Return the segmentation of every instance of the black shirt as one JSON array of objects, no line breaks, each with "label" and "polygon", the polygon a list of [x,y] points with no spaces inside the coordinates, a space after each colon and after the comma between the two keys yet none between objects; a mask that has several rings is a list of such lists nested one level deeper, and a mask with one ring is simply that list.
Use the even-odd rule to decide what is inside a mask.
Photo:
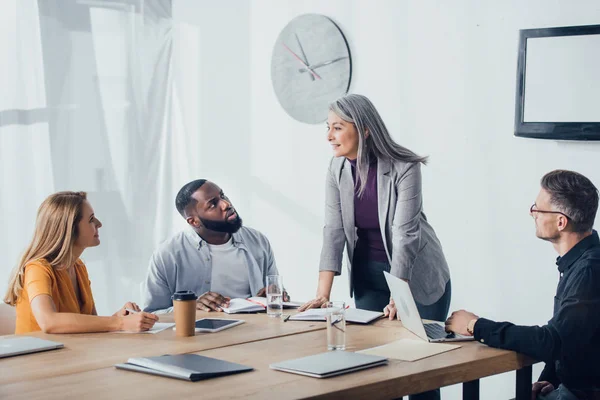
[{"label": "black shirt", "polygon": [[560,275],[557,291],[554,301],[554,313],[552,319],[545,326],[519,326],[506,322],[496,322],[481,318],[475,323],[474,334],[476,340],[493,347],[516,351],[545,362],[546,366],[539,378],[540,381],[550,381],[556,388],[560,382],[570,389],[581,389],[600,388],[600,242],[597,231],[593,231],[591,235],[583,239],[563,256],[556,259]]}]

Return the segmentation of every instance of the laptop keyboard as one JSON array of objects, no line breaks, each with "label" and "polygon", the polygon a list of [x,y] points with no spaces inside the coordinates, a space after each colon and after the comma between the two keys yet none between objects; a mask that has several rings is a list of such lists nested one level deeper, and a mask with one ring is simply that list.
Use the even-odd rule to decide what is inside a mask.
[{"label": "laptop keyboard", "polygon": [[453,334],[446,332],[444,328],[441,325],[433,323],[425,323],[424,326],[427,336],[431,339],[437,339],[453,337]]}]

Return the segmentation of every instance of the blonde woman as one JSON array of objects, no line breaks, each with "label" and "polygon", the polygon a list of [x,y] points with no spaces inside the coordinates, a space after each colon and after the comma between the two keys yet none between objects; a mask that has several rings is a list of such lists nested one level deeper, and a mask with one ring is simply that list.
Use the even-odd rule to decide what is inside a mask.
[{"label": "blonde woman", "polygon": [[[103,225],[95,216],[92,207],[86,198],[86,192],[59,192],[48,197],[41,205],[38,211],[33,239],[12,274],[4,301],[8,304],[16,307],[16,335],[40,330],[46,333],[77,333],[127,330],[132,331],[144,331],[150,329],[159,318],[155,315],[142,312],[135,303],[128,302],[121,309],[111,316],[97,316],[89,278],[86,267],[79,257],[86,248],[100,245],[99,228]],[[129,313],[126,308],[133,309],[139,313]]]}]

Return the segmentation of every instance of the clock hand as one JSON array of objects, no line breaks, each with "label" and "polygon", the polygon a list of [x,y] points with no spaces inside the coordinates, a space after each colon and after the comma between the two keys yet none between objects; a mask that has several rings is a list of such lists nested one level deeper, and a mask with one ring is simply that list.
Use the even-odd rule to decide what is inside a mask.
[{"label": "clock hand", "polygon": [[[296,32],[295,35],[299,47],[304,60],[305,64],[309,65],[309,61],[308,60],[301,44],[298,36]],[[314,77],[312,74],[310,75],[311,81],[314,81]]]},{"label": "clock hand", "polygon": [[313,76],[318,79],[322,79],[320,76],[313,71],[312,70],[301,58],[297,55],[287,46],[283,43],[282,44],[286,50],[290,52],[298,61],[306,67],[308,71],[310,71]]},{"label": "clock hand", "polygon": [[[347,58],[349,57],[341,57],[321,63],[315,64],[310,66],[310,69],[314,69],[322,67],[333,63]],[[305,68],[301,68],[303,69],[299,69],[299,72],[306,72],[309,70]]]}]

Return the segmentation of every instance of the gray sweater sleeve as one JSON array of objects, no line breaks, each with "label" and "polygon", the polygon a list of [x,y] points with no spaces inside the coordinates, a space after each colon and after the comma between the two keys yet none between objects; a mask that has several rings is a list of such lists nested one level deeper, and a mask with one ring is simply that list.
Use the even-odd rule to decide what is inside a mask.
[{"label": "gray sweater sleeve", "polygon": [[173,292],[169,284],[167,277],[165,273],[166,269],[165,263],[162,256],[157,251],[151,258],[145,282],[144,299],[144,311],[157,314],[164,313],[169,313],[173,311],[171,296]]}]

